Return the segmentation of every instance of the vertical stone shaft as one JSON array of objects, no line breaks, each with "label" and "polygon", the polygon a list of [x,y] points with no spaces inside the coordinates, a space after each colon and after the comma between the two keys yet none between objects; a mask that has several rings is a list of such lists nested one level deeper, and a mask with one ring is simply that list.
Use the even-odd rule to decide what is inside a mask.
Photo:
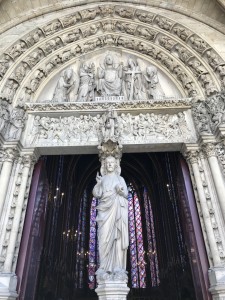
[{"label": "vertical stone shaft", "polygon": [[0,185],[1,189],[0,194],[0,216],[1,216],[4,203],[7,192],[9,182],[12,169],[13,165],[14,155],[14,149],[9,149],[11,148],[7,149],[6,148],[4,155],[4,163],[3,161],[0,177]]},{"label": "vertical stone shaft", "polygon": [[203,148],[205,153],[209,164],[213,179],[215,185],[216,191],[219,201],[220,205],[223,215],[224,221],[225,219],[225,185],[224,180],[219,164],[216,154],[214,146],[212,143],[208,143],[203,146]]},{"label": "vertical stone shaft", "polygon": [[193,159],[192,157],[189,161],[192,167],[193,172],[196,185],[201,206],[202,213],[205,226],[209,244],[213,262],[214,265],[218,265],[221,263],[218,251],[217,250],[216,242],[212,226],[211,224],[210,215],[208,208],[204,190],[203,187],[203,183],[201,177],[197,160],[197,156]]},{"label": "vertical stone shaft", "polygon": [[[30,170],[31,165],[30,156],[29,156],[27,161],[25,161],[23,169],[22,174],[20,189],[18,195],[17,201],[14,218],[13,220],[11,233],[10,236],[8,248],[6,258],[4,265],[4,271],[7,272],[11,272],[12,264],[14,256],[14,253],[16,245],[18,232],[21,218],[22,211],[24,203],[24,199],[26,191],[26,188]],[[27,157],[24,158],[27,159]]]}]

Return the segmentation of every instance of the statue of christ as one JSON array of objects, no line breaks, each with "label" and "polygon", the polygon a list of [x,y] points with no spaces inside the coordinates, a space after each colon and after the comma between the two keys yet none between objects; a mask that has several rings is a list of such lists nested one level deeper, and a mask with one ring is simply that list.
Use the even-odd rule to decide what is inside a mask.
[{"label": "statue of christ", "polygon": [[96,219],[98,224],[98,234],[99,250],[100,266],[97,272],[97,274],[101,273],[114,274],[123,272],[126,273],[127,250],[129,244],[128,229],[128,192],[126,184],[123,178],[119,175],[117,163],[116,159],[112,156],[108,156],[105,160],[105,175],[101,176],[98,173],[96,179],[97,183],[93,190],[93,196],[99,199],[99,204],[97,207],[98,214]]}]

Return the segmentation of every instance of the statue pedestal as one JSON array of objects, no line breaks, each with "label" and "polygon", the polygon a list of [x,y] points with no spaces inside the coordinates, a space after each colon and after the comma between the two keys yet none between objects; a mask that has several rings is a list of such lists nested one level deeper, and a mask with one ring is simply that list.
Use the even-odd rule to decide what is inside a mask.
[{"label": "statue pedestal", "polygon": [[123,281],[119,280],[107,280],[105,281],[101,281],[98,285],[98,286],[95,290],[98,296],[99,300],[125,300],[127,299],[127,295],[130,289],[127,287],[127,283]]},{"label": "statue pedestal", "polygon": [[15,300],[18,296],[17,291],[16,293],[17,278],[15,274],[11,273],[0,273],[0,300]]},{"label": "statue pedestal", "polygon": [[209,274],[210,286],[211,286],[209,290],[211,292],[213,300],[224,300],[225,298],[225,266],[221,266],[217,267],[213,267],[209,269]]}]

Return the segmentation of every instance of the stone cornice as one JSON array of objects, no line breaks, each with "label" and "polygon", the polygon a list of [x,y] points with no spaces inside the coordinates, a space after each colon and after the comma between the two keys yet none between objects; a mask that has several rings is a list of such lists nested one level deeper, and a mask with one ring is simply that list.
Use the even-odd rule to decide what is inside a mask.
[{"label": "stone cornice", "polygon": [[91,102],[87,103],[77,102],[53,103],[25,103],[24,109],[29,113],[35,113],[33,114],[44,112],[55,113],[59,112],[63,112],[67,113],[71,111],[87,111],[91,112],[95,111],[104,111],[111,108],[123,111],[123,110],[127,111],[135,109],[136,110],[148,110],[152,111],[159,110],[170,110],[170,112],[174,112],[179,111],[186,110],[191,108],[191,104],[192,98],[184,98],[178,99],[168,98],[170,99],[158,100],[160,101],[154,100],[141,101],[119,102]]}]

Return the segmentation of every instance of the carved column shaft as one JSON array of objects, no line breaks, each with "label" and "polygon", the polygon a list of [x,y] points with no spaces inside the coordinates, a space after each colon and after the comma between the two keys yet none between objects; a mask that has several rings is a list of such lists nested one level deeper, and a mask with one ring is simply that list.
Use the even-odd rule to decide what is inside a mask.
[{"label": "carved column shaft", "polygon": [[9,149],[5,149],[4,154],[2,167],[0,177],[0,185],[1,189],[0,198],[0,217],[2,212],[2,211],[6,195],[10,178],[11,173],[16,152],[15,153],[15,149],[11,148],[7,148]]},{"label": "carved column shaft", "polygon": [[208,143],[203,145],[203,149],[208,161],[212,175],[216,190],[217,195],[219,200],[220,205],[223,215],[224,221],[225,219],[225,185],[223,177],[219,164],[216,154],[215,150],[215,146],[211,143]]},{"label": "carved column shaft", "polygon": [[4,265],[4,271],[7,272],[11,272],[14,255],[17,239],[21,217],[22,212],[24,203],[24,199],[27,185],[27,182],[29,177],[29,173],[32,165],[32,161],[30,155],[26,155],[24,156],[23,157],[23,169],[21,177],[21,183],[18,195],[16,206],[15,215],[13,220],[9,243],[7,251],[6,259]]},{"label": "carved column shaft", "polygon": [[190,151],[189,153],[188,151],[188,161],[192,168],[199,198],[201,206],[202,214],[208,239],[210,249],[212,257],[213,263],[214,265],[218,265],[221,263],[219,254],[217,250],[216,242],[211,223],[210,218],[209,210],[208,209],[207,202],[205,194],[203,187],[203,184],[200,173],[197,158],[198,160],[198,154],[195,150],[195,152]]}]

